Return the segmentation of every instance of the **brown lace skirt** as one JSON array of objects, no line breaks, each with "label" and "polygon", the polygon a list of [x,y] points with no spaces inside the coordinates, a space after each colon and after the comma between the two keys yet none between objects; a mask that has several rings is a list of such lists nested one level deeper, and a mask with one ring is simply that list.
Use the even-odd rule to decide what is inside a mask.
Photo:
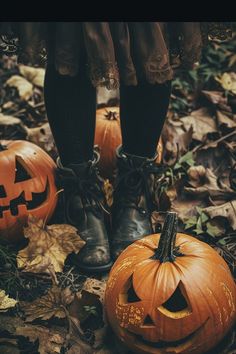
[{"label": "brown lace skirt", "polygon": [[230,23],[214,22],[114,22],[57,22],[53,23],[32,22],[8,23],[0,25],[1,42],[0,47],[3,53],[18,51],[18,61],[33,65],[41,64],[48,54],[48,60],[53,60],[56,68],[61,75],[75,76],[78,72],[82,57],[86,51],[88,74],[94,86],[102,85],[111,88],[117,87],[120,79],[125,85],[137,85],[139,80],[145,80],[152,84],[164,82],[173,78],[173,69],[179,67],[190,68],[200,59],[202,46],[206,44],[207,40],[212,38],[225,39],[231,34]]}]

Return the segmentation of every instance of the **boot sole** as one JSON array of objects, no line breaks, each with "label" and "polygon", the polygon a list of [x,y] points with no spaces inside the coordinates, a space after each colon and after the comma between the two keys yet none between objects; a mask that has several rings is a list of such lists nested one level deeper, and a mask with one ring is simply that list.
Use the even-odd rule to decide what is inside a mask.
[{"label": "boot sole", "polygon": [[99,273],[106,272],[110,270],[114,263],[113,261],[112,261],[107,264],[102,266],[89,266],[77,263],[76,266],[80,269],[86,272],[95,273]]}]

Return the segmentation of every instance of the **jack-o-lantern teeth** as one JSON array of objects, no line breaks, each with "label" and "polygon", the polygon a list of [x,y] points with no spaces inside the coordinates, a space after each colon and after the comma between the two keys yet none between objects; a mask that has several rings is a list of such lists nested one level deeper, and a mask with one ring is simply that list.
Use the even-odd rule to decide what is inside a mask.
[{"label": "jack-o-lantern teeth", "polygon": [[25,195],[25,191],[21,192],[17,197],[11,200],[8,206],[1,206],[0,204],[0,218],[3,217],[4,213],[6,214],[6,210],[7,211],[12,214],[10,215],[17,216],[19,213],[19,207],[23,205],[25,205],[26,209],[29,210],[35,209],[38,207],[43,205],[43,204],[47,199],[47,198],[49,191],[49,182],[47,178],[46,185],[43,192],[35,193],[37,192],[31,192],[27,194],[31,195],[31,200],[27,199]]}]

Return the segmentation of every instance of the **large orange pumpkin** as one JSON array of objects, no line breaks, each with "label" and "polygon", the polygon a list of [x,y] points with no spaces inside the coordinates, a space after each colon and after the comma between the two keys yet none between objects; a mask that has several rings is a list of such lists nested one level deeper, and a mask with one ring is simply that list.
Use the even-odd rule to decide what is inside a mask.
[{"label": "large orange pumpkin", "polygon": [[137,241],[128,247],[117,259],[109,275],[105,298],[106,313],[110,324],[117,335],[134,353],[156,354],[171,353],[201,354],[213,347],[218,343],[232,326],[236,318],[236,287],[227,264],[210,246],[188,235],[181,233],[176,234],[176,223],[177,217],[175,213],[168,213],[163,229],[162,234],[154,234]]},{"label": "large orange pumpkin", "polygon": [[[113,182],[115,172],[116,164],[116,148],[122,144],[121,130],[120,125],[119,111],[119,107],[106,107],[106,108],[97,109],[96,118],[95,145],[98,145],[100,153],[100,157],[99,166],[101,174],[104,178],[108,178]],[[161,139],[160,140],[157,147],[159,153],[157,158],[157,162],[161,162],[163,150],[163,145]]]},{"label": "large orange pumpkin", "polygon": [[56,165],[49,155],[36,145],[26,141],[4,141],[5,146],[0,144],[0,236],[0,240],[4,240],[11,241],[20,239],[23,234],[23,227],[26,223],[28,215],[31,214],[39,218],[49,219],[53,212],[57,203],[56,188],[54,180],[54,172]]}]

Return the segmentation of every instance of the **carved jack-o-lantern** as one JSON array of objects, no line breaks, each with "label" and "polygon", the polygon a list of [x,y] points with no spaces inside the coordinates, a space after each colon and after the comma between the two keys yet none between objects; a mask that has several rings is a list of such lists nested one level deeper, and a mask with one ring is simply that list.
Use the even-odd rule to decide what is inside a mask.
[{"label": "carved jack-o-lantern", "polygon": [[[100,155],[99,166],[101,175],[105,178],[109,178],[113,182],[116,166],[116,149],[122,142],[119,113],[119,107],[106,107],[97,110],[96,119],[95,144],[99,146]],[[156,162],[160,162],[162,158],[163,148],[162,140],[161,137],[157,145],[158,155]]]},{"label": "carved jack-o-lantern", "polygon": [[135,353],[155,354],[160,353],[188,353],[200,354],[215,346],[223,337],[233,324],[236,318],[236,287],[227,264],[210,246],[190,236],[180,233],[176,234],[176,224],[177,217],[175,213],[168,213],[161,235],[157,234],[148,236],[132,244],[119,256],[110,273],[107,285],[105,303],[108,320],[114,331],[123,342]]},{"label": "carved jack-o-lantern", "polygon": [[54,181],[54,174],[55,164],[49,155],[36,145],[26,141],[4,141],[5,146],[0,144],[0,240],[5,240],[10,241],[22,238],[23,225],[26,223],[28,215],[31,214],[39,218],[49,219],[53,212],[57,203],[56,188]]}]

